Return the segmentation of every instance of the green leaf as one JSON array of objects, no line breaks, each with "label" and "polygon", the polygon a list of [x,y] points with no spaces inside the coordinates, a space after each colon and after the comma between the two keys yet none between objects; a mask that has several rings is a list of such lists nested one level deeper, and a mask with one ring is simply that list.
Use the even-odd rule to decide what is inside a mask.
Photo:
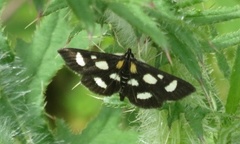
[{"label": "green leaf", "polygon": [[199,67],[197,59],[195,55],[191,49],[187,44],[186,46],[186,42],[180,40],[178,36],[177,38],[174,34],[169,34],[169,40],[171,43],[172,47],[172,51],[173,51],[175,55],[177,55],[182,62],[193,76],[198,79],[201,79],[201,74],[200,67]]},{"label": "green leaf", "polygon": [[215,48],[220,49],[226,48],[232,46],[236,45],[240,43],[240,30],[233,32],[222,35],[217,37],[213,39],[211,43],[212,43],[212,46],[213,44]]},{"label": "green leaf", "polygon": [[229,120],[227,124],[222,126],[220,130],[219,129],[219,134],[216,140],[216,144],[227,144],[229,143],[234,144],[239,142],[240,138],[239,139],[240,131],[240,124],[238,119],[234,120]]},{"label": "green leaf", "polygon": [[[113,26],[112,27],[114,34],[118,42],[119,43],[124,47],[128,48],[129,47],[135,47],[135,46],[137,42],[137,36],[136,36],[134,28],[125,20],[117,15],[113,12],[109,10],[107,10],[104,15],[104,16],[106,19],[105,21]],[[113,45],[114,49],[117,49],[116,46]]]},{"label": "green leaf", "polygon": [[79,135],[75,135],[75,136],[68,133],[69,130],[61,124],[58,124],[58,131],[57,136],[59,140],[64,140],[65,143],[80,144],[78,143],[87,144],[98,144],[102,143],[106,144],[121,143],[136,143],[137,141],[137,135],[136,131],[129,129],[125,129],[120,127],[121,118],[122,110],[118,109],[103,107],[101,111],[98,116],[93,121],[89,123],[87,128],[83,130],[83,132]]},{"label": "green leaf", "polygon": [[152,20],[140,7],[134,4],[129,4],[115,3],[111,3],[109,6],[110,9],[119,16],[124,19],[128,22],[133,26],[147,35],[149,35],[153,40],[155,42],[161,47],[165,49],[169,47],[166,46],[168,46],[167,39],[162,31],[157,27],[157,23]]},{"label": "green leaf", "polygon": [[[46,11],[45,9],[42,15],[45,16],[46,16],[57,11],[67,7],[68,5],[66,1],[64,0],[53,0],[55,1],[50,1],[50,3],[47,8]],[[37,1],[39,0],[35,0]]]},{"label": "green leaf", "polygon": [[[3,37],[2,32],[0,32],[0,47],[1,51],[0,60],[0,65],[2,64],[6,64],[12,62],[14,59],[14,55],[11,51],[8,44],[7,39],[8,38],[4,36]],[[1,72],[1,68],[0,70]]]},{"label": "green leaf", "polygon": [[240,82],[240,47],[238,47],[236,52],[236,56],[234,65],[232,71],[230,81],[230,88],[228,94],[226,106],[226,112],[230,114],[231,114],[235,113],[239,105],[240,101],[240,88],[239,90]]},{"label": "green leaf", "polygon": [[[26,101],[26,95],[31,91],[27,87],[29,84],[29,76],[25,76],[27,75],[26,68],[22,64],[18,57],[15,57],[14,61],[7,62],[9,63],[0,64],[0,109],[1,117],[0,115],[1,127],[1,132],[0,130],[1,139],[0,141],[6,141],[9,139],[8,143],[11,143],[11,141],[15,141],[12,143],[26,143],[30,141],[34,143],[52,143],[53,139],[51,135],[48,130],[47,125],[44,119],[40,113],[36,114],[34,109],[42,110],[42,107],[36,107],[34,102],[30,102]],[[1,46],[0,51],[0,55],[4,57],[8,57],[9,53],[2,51]],[[2,60],[0,56],[0,61]]]},{"label": "green leaf", "polygon": [[200,58],[200,54],[202,53],[202,49],[198,49],[203,46],[202,45],[197,37],[198,36],[193,37],[194,32],[182,21],[175,17],[170,15],[167,15],[162,12],[150,10],[151,14],[157,19],[158,19],[159,23],[164,23],[161,25],[164,25],[163,29],[167,31],[167,34],[166,34],[168,38],[169,44],[173,53],[178,57],[187,68],[193,76],[199,80],[201,79],[201,73],[200,68],[198,64],[198,58]]},{"label": "green leaf", "polygon": [[28,96],[28,101],[34,101],[38,105],[42,105],[43,99],[43,94],[47,85],[48,85],[54,75],[61,65],[60,60],[62,60],[58,56],[57,50],[66,44],[68,36],[70,30],[66,22],[63,18],[66,13],[61,11],[60,13],[56,13],[44,19],[41,24],[36,31],[34,36],[33,41],[30,45],[22,43],[17,46],[17,52],[22,59],[24,64],[27,68],[28,74],[29,76],[33,77],[29,85],[29,88],[31,91]]},{"label": "green leaf", "polygon": [[204,131],[202,122],[205,117],[209,112],[210,114],[210,111],[208,109],[200,107],[199,105],[198,107],[194,108],[189,107],[186,109],[185,110],[185,115],[186,119],[188,122],[191,128],[198,137],[199,139],[203,139],[204,135]]},{"label": "green leaf", "polygon": [[7,80],[11,87],[6,87],[3,91],[7,91],[11,94],[6,93],[6,96],[1,101],[5,106],[3,110],[8,109],[9,113],[8,116],[10,116],[15,125],[13,125],[11,129],[18,129],[17,133],[15,137],[20,139],[22,143],[26,143],[31,140],[35,143],[52,143],[53,139],[49,131],[43,114],[44,104],[44,93],[47,86],[56,72],[61,66],[60,57],[57,57],[57,50],[63,46],[66,43],[67,37],[70,31],[68,26],[66,22],[63,18],[67,12],[63,11],[62,12],[56,13],[46,17],[42,20],[40,25],[35,32],[32,43],[30,44],[22,43],[24,42],[17,43],[17,53],[21,59],[21,64],[17,63],[10,67],[6,74],[4,75],[5,81]]},{"label": "green leaf", "polygon": [[179,120],[180,116],[180,113],[181,115],[184,111],[184,107],[179,103],[177,102],[174,104],[169,104],[169,111],[167,119],[168,123],[168,127],[169,125],[170,129],[174,121]]},{"label": "green leaf", "polygon": [[240,18],[240,6],[238,5],[234,7],[226,7],[210,10],[205,10],[201,12],[197,11],[192,11],[192,10],[187,13],[185,17],[186,19],[191,21],[192,23],[200,25],[212,24],[226,21],[234,19]]},{"label": "green leaf", "polygon": [[219,67],[223,74],[226,79],[229,79],[230,75],[231,69],[229,66],[226,58],[222,51],[220,52],[216,52],[216,56],[218,64]]},{"label": "green leaf", "polygon": [[[121,129],[121,127],[119,127],[119,123],[121,119],[122,110],[120,109],[115,109],[111,108],[103,107],[102,111],[99,113],[99,117],[98,117],[92,122],[88,125],[88,128],[83,131],[81,137],[82,138],[80,142],[81,143],[97,144],[101,143],[110,144],[114,143],[117,141],[119,143],[135,143],[137,140],[137,134],[134,130]],[[97,128],[101,128],[102,129],[97,129]]]},{"label": "green leaf", "polygon": [[81,1],[77,0],[67,0],[67,1],[69,5],[69,6],[77,17],[83,24],[84,22],[84,26],[89,30],[90,30],[91,33],[93,29],[95,24],[94,17],[92,10],[90,9],[91,5],[92,2],[89,0],[85,0]]}]

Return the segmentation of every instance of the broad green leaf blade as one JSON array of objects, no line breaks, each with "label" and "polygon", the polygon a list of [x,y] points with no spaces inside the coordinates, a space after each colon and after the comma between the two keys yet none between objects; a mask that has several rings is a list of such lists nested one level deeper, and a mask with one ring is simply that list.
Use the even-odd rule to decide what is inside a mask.
[{"label": "broad green leaf blade", "polygon": [[181,115],[184,111],[184,108],[180,103],[176,102],[177,103],[168,105],[168,107],[162,109],[164,109],[169,110],[168,117],[167,116],[168,127],[171,128],[174,121],[179,120],[180,118],[180,113]]},{"label": "broad green leaf blade", "polygon": [[201,12],[197,11],[192,12],[194,11],[191,10],[188,14],[186,14],[185,18],[191,21],[192,23],[200,25],[212,24],[226,21],[234,19],[240,18],[240,6],[238,5],[234,7],[226,7],[210,10],[205,10]]},{"label": "broad green leaf blade", "polygon": [[[184,21],[178,19],[172,16],[161,13],[161,12],[150,10],[151,14],[161,23],[163,23],[165,31],[167,31],[167,35],[170,47],[171,47],[171,51],[178,57],[187,68],[193,76],[199,80],[202,78],[200,68],[198,64],[198,58],[200,58],[200,53],[202,53],[201,49],[200,49],[202,46],[198,39],[196,37],[198,36],[194,36],[194,32],[184,23]],[[199,56],[197,55],[195,54],[199,54]],[[164,19],[165,21],[161,20]]]},{"label": "broad green leaf blade", "polygon": [[[41,114],[36,115],[34,109],[42,110],[42,107],[35,107],[35,102],[26,102],[26,95],[31,91],[27,87],[29,84],[29,77],[27,74],[26,69],[23,65],[19,58],[15,56],[14,61],[6,61],[9,63],[1,63],[0,66],[0,113],[1,129],[0,134],[1,136],[0,141],[5,141],[9,139],[8,143],[27,143],[30,141],[33,143],[53,143],[53,138],[48,130],[45,120]],[[8,45],[4,47],[0,47],[0,61],[4,60],[9,57],[11,57],[11,53],[5,50],[11,51]],[[0,43],[3,46],[2,41]]]},{"label": "broad green leaf blade", "polygon": [[238,47],[236,52],[236,56],[234,65],[232,71],[230,81],[230,88],[228,94],[226,106],[226,112],[230,114],[234,114],[239,106],[240,100],[240,87],[239,89],[240,83],[240,47]]},{"label": "broad green leaf blade", "polygon": [[225,78],[228,79],[229,79],[230,75],[231,68],[229,66],[226,58],[222,51],[218,52],[217,51],[216,56],[218,64],[218,66],[222,72]]},{"label": "broad green leaf blade", "polygon": [[190,126],[193,131],[197,136],[200,140],[203,139],[204,135],[204,130],[202,122],[205,117],[208,113],[209,113],[211,112],[207,109],[199,106],[195,108],[187,107],[189,108],[185,109],[185,115],[186,119],[188,122]]},{"label": "broad green leaf blade", "polygon": [[[96,23],[95,27],[94,32],[90,34],[95,38],[89,38],[89,34],[85,29],[79,30],[82,29],[78,27],[77,29],[75,26],[74,30],[71,31],[68,38],[69,43],[68,43],[67,47],[77,48],[82,49],[86,49],[97,43],[99,43],[101,42],[103,37],[99,36],[99,35],[103,34],[101,33],[103,29],[99,24],[98,26]],[[62,61],[63,63],[63,60]]]},{"label": "broad green leaf blade", "polygon": [[190,47],[181,41],[176,37],[172,34],[171,35],[169,34],[170,41],[172,46],[172,51],[173,51],[175,55],[177,55],[182,62],[193,76],[198,79],[201,79],[201,73],[200,68],[198,64],[198,62],[194,53],[192,52]]},{"label": "broad green leaf blade", "polygon": [[103,107],[101,111],[98,116],[93,121],[88,124],[87,128],[83,130],[83,132],[79,135],[74,135],[76,136],[69,134],[69,133],[66,127],[61,127],[64,125],[59,125],[58,123],[58,131],[57,136],[60,141],[63,140],[67,143],[77,144],[81,143],[82,144],[101,144],[99,143],[105,144],[109,144],[118,143],[122,144],[124,143],[128,143],[132,144],[137,142],[137,132],[130,129],[125,129],[120,127],[122,111],[121,109]]},{"label": "broad green leaf blade", "polygon": [[83,1],[75,0],[67,0],[67,1],[69,5],[69,6],[77,17],[83,24],[84,22],[84,26],[89,30],[90,30],[91,33],[93,29],[95,24],[94,21],[95,23],[94,19],[94,15],[90,7],[91,7],[91,1],[87,0],[81,0]]},{"label": "broad green leaf blade", "polygon": [[110,9],[119,16],[124,19],[128,22],[134,27],[135,27],[147,35],[149,35],[153,40],[156,43],[161,47],[165,49],[168,46],[167,39],[161,30],[157,27],[157,23],[156,23],[138,6],[131,4],[125,5],[127,4],[117,3],[111,3],[109,6]]},{"label": "broad green leaf blade", "polygon": [[238,30],[238,31],[225,34],[217,37],[213,39],[211,43],[212,43],[212,46],[213,44],[215,48],[220,49],[226,48],[232,46],[239,44],[240,44],[240,30]]},{"label": "broad green leaf blade", "polygon": [[[137,35],[135,29],[124,19],[117,15],[113,12],[109,10],[107,10],[104,15],[105,21],[110,24],[112,25],[114,31],[114,37],[110,37],[116,39],[122,46],[126,48],[131,47],[135,47],[135,46],[137,42]],[[114,49],[118,49],[116,45],[113,45]]]},{"label": "broad green leaf blade", "polygon": [[[28,93],[23,93],[24,97],[23,96],[24,100],[23,104],[30,105],[30,106],[26,112],[30,111],[31,120],[26,123],[27,126],[34,128],[34,131],[48,131],[47,125],[45,121],[43,113],[44,105],[44,93],[47,86],[50,82],[52,78],[61,66],[61,60],[58,56],[57,50],[66,44],[68,34],[70,33],[70,29],[63,18],[66,14],[65,10],[60,12],[55,13],[47,17],[44,17],[40,25],[35,32],[33,39],[31,44],[27,44],[19,43],[17,45],[17,53],[21,58],[26,70],[24,74],[28,79],[28,83],[22,86],[27,90]],[[43,136],[39,136],[36,138],[40,138],[47,141],[47,137]],[[29,137],[35,140],[35,137]]]},{"label": "broad green leaf blade", "polygon": [[44,19],[41,24],[36,31],[34,36],[33,41],[30,45],[23,47],[18,46],[17,51],[24,63],[27,68],[29,76],[33,77],[30,84],[29,83],[29,88],[31,91],[28,96],[28,100],[34,102],[39,106],[42,105],[43,99],[43,94],[47,85],[48,85],[51,79],[54,75],[61,65],[60,61],[60,57],[56,57],[58,56],[57,50],[66,44],[68,36],[70,30],[66,22],[63,18],[66,14],[63,10],[62,12],[52,14]]},{"label": "broad green leaf blade", "polygon": [[[101,143],[110,144],[118,142],[119,143],[135,143],[137,140],[137,133],[134,131],[129,129],[129,130],[121,128],[119,125],[121,121],[121,117],[122,111],[121,109],[118,109],[103,107],[102,111],[99,113],[99,117],[98,117],[92,122],[88,125],[87,129],[86,129],[82,132],[80,144],[81,143],[97,144]],[[92,140],[91,142],[88,140]]]},{"label": "broad green leaf blade", "polygon": [[[67,7],[68,5],[66,1],[64,0],[65,1],[61,0],[57,0],[53,1],[50,1],[50,3],[47,8],[46,11],[45,9],[42,15],[45,16],[46,16],[57,11]],[[35,0],[37,1],[39,0]]]}]

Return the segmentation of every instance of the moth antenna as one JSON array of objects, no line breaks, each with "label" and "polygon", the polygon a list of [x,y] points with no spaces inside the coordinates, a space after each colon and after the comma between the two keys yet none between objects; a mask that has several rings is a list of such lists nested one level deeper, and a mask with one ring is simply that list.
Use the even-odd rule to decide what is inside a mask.
[{"label": "moth antenna", "polygon": [[81,81],[75,85],[71,90],[74,90],[77,86],[81,84]]},{"label": "moth antenna", "polygon": [[35,19],[26,26],[25,27],[24,29],[27,29],[29,27],[39,19],[37,18]]},{"label": "moth antenna", "polygon": [[147,63],[154,59],[162,54],[160,51],[156,56],[150,58],[145,62]]},{"label": "moth antenna", "polygon": [[94,45],[95,46],[102,52],[105,52],[102,48],[97,45],[93,40],[92,42]]},{"label": "moth antenna", "polygon": [[101,97],[90,94],[88,94],[89,96],[95,98],[96,99],[103,100],[104,98],[105,97],[101,98]]}]

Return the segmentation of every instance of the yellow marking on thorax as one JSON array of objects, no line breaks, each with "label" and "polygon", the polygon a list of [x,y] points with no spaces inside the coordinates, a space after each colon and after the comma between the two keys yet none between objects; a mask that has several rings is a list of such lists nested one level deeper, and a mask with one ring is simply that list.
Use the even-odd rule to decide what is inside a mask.
[{"label": "yellow marking on thorax", "polygon": [[122,60],[118,61],[118,62],[116,66],[117,69],[121,69],[123,65],[124,61],[125,60]]},{"label": "yellow marking on thorax", "polygon": [[130,68],[130,72],[135,74],[136,72],[137,74],[137,69],[135,63],[131,62]]}]

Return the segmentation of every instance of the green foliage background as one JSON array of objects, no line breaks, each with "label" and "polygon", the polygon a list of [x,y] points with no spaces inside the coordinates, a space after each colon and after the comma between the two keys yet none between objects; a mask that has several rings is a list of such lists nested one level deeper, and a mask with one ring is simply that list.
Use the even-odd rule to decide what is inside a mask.
[{"label": "green foliage background", "polygon": [[[137,1],[129,0],[122,1],[112,0],[108,1],[102,0],[95,1],[91,0],[87,1],[71,0],[64,1],[60,0],[43,1],[35,0],[31,1],[17,0],[0,0],[1,16],[0,51],[0,144],[15,143],[77,143],[86,144],[139,143],[143,144],[179,143],[183,144],[194,143],[238,143],[240,134],[239,115],[240,92],[239,88],[240,84],[240,2],[236,1],[218,0],[219,1],[183,0],[174,1],[168,0],[141,0]],[[128,101],[120,102],[117,94],[109,98],[98,97],[81,86],[71,90],[79,81],[79,78],[63,67],[63,61],[58,54],[57,50],[64,47],[75,47],[92,50],[103,50],[107,52],[123,52],[130,46],[137,57],[156,67],[180,77],[192,83],[197,88],[196,92],[180,101],[174,102],[166,102],[162,108],[156,109],[139,109],[132,106]]]}]

